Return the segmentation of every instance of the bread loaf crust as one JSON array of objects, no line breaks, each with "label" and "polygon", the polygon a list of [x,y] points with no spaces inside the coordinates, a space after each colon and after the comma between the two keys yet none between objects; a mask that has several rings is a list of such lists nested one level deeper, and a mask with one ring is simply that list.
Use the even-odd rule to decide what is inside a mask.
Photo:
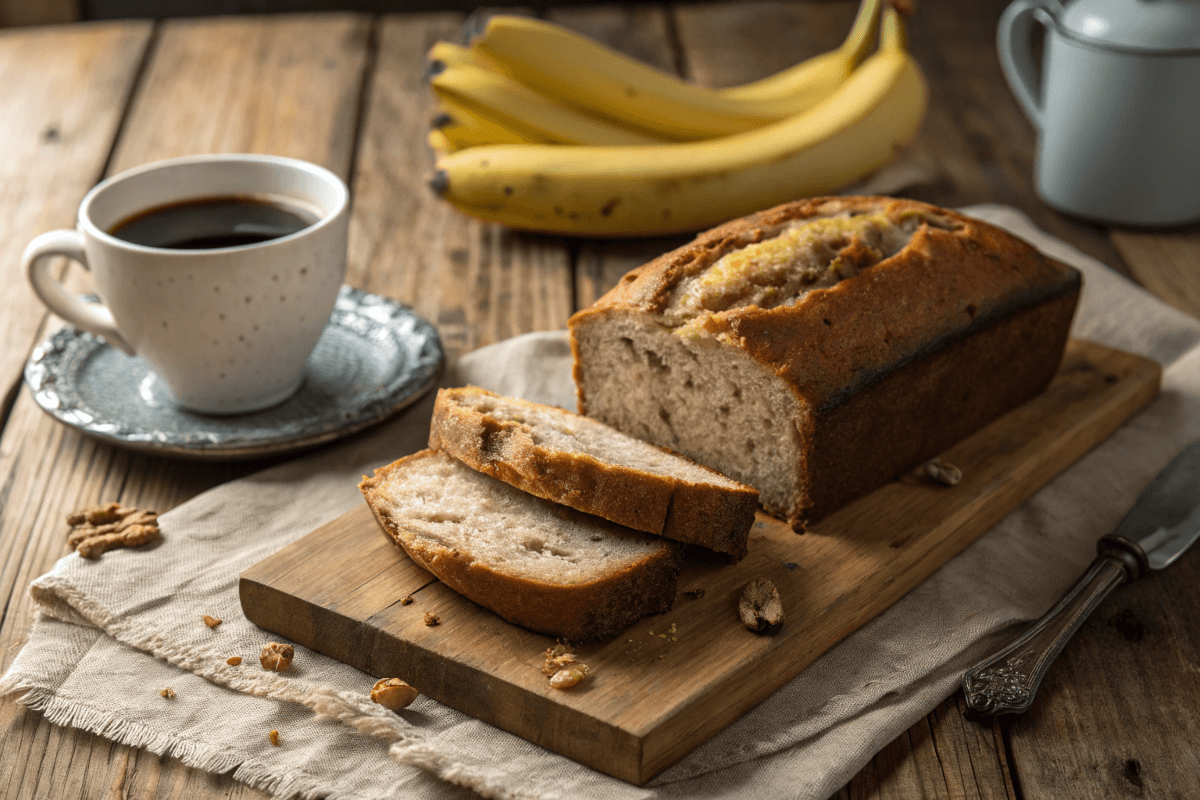
[{"label": "bread loaf crust", "polygon": [[[380,494],[380,486],[390,471],[404,469],[406,465],[419,459],[440,457],[434,450],[423,450],[376,470],[374,477],[366,478],[358,485],[382,530],[418,564],[454,590],[509,621],[535,631],[577,643],[611,637],[644,616],[669,610],[674,601],[677,575],[682,564],[684,546],[663,540],[663,546],[639,562],[612,570],[585,584],[553,585],[503,573],[468,553],[422,538],[389,511],[389,499]],[[566,508],[563,513],[578,513]]]},{"label": "bread loaf crust", "polygon": [[[998,228],[947,210],[915,201],[876,197],[850,197],[801,200],[727,223],[629,273],[594,305],[575,314],[569,322],[579,411],[591,411],[581,343],[584,337],[601,335],[607,322],[635,316],[672,327],[664,314],[681,282],[731,252],[774,236],[788,223],[845,212],[930,215],[938,224],[921,224],[903,249],[833,286],[809,292],[793,303],[766,309],[749,305],[709,314],[699,321],[700,334],[710,346],[733,348],[778,377],[806,411],[794,423],[804,447],[797,466],[797,501],[791,508],[767,507],[799,528],[934,455],[958,439],[1043,390],[1057,369],[1081,286],[1081,274]],[[943,386],[975,386],[974,397],[945,396]],[[987,344],[989,358],[979,361],[979,348],[955,343],[977,337]],[[904,426],[908,433],[879,437],[887,424]],[[1005,325],[1014,316],[1026,320],[1023,325]],[[914,407],[940,410],[912,415]],[[957,382],[945,377],[957,370]]]},{"label": "bread loaf crust", "polygon": [[[597,459],[593,455],[537,446],[527,426],[515,421],[497,419],[458,404],[456,400],[467,395],[498,397],[478,387],[439,390],[435,403],[428,447],[443,451],[479,471],[529,493],[637,530],[727,553],[739,560],[746,555],[748,534],[758,505],[758,492],[746,486],[731,487],[701,484]],[[502,398],[509,404],[549,412],[548,407],[515,398]]]}]

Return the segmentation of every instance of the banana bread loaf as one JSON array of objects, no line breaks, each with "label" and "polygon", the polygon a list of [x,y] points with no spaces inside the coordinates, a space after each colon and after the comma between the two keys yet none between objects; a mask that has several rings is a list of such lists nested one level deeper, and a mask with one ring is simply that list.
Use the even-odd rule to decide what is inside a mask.
[{"label": "banana bread loaf", "polygon": [[615,288],[569,321],[579,410],[625,432],[686,455],[756,489],[766,511],[789,520],[797,530],[917,465],[1042,391],[1058,369],[1081,286],[1080,274],[994,226],[924,203],[876,196],[802,200],[727,223],[627,274]]}]

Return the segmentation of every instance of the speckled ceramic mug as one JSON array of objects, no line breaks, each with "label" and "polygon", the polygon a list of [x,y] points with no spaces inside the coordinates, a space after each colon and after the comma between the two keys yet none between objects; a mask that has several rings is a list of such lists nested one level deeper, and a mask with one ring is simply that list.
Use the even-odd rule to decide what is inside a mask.
[{"label": "speckled ceramic mug", "polygon": [[[194,411],[222,414],[251,412],[283,402],[301,387],[307,360],[330,317],[346,266],[349,193],[342,179],[320,166],[289,158],[243,154],[223,154],[179,158],[152,163],[111,177],[94,187],[81,202],[76,229],[55,231],[36,237],[25,250],[22,262],[35,292],[52,311],[77,327],[100,336],[126,354],[144,358],[163,381],[178,404]],[[318,221],[293,234],[253,244],[204,250],[168,249],[131,244],[108,233],[120,222],[148,209],[204,198],[242,195],[271,199],[308,210]],[[85,303],[63,286],[49,270],[53,255],[75,259],[93,273],[102,304]]]}]

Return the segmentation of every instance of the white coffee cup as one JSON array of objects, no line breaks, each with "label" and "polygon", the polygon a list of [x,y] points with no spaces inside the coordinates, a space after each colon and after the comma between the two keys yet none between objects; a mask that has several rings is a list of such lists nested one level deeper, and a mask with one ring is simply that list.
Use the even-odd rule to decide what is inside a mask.
[{"label": "white coffee cup", "polygon": [[[76,230],[51,231],[34,239],[23,253],[23,266],[36,293],[53,312],[79,328],[103,337],[113,347],[145,359],[180,406],[200,412],[226,414],[259,410],[283,402],[300,388],[308,359],[330,317],[346,269],[349,193],[342,179],[322,167],[296,159],[251,154],[224,154],[186,157],[152,163],[108,178],[89,191],[80,205]],[[304,209],[317,221],[297,232],[254,244],[199,250],[166,249],[130,243],[109,233],[118,224],[148,210],[203,198],[246,196]],[[87,304],[57,281],[49,269],[51,256],[67,256],[92,271],[103,304]]]}]

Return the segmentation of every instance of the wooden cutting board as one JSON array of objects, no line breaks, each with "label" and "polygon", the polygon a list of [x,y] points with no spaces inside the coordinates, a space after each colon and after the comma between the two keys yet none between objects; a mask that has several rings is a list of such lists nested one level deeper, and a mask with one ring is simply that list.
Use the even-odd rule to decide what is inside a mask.
[{"label": "wooden cutting board", "polygon": [[[752,530],[749,555],[736,566],[692,550],[678,580],[678,595],[671,612],[642,620],[612,640],[576,649],[592,672],[587,681],[571,691],[552,690],[539,668],[552,639],[518,628],[452,591],[416,565],[380,531],[365,504],[276,553],[241,575],[240,594],[245,616],[262,627],[377,676],[402,678],[430,697],[613,776],[641,785],[750,709],[843,638],[882,612],[1148,403],[1158,392],[1161,370],[1153,361],[1085,341],[1072,339],[1059,374],[1046,392],[948,451],[942,457],[963,470],[963,481],[951,489],[934,483],[914,472],[870,494],[797,536],[779,520],[760,514]],[[740,624],[736,604],[747,581],[759,577],[770,579],[781,592],[787,621],[777,636],[755,635]],[[424,625],[427,612],[440,618],[439,626]],[[702,598],[683,593],[703,589]]]}]

